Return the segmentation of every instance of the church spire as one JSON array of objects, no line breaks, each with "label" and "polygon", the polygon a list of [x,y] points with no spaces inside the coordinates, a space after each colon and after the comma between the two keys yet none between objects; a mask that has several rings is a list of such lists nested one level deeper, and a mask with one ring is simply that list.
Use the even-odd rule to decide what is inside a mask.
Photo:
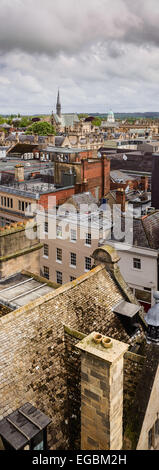
[{"label": "church spire", "polygon": [[59,117],[61,117],[61,106],[60,99],[59,88],[58,90],[57,101],[56,108],[56,112]]}]

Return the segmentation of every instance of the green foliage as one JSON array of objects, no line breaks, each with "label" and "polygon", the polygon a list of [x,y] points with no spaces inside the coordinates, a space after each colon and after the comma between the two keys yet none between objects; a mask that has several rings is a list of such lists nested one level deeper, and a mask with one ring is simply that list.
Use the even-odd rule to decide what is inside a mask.
[{"label": "green foliage", "polygon": [[80,118],[84,118],[88,117],[88,114],[84,113],[80,113],[79,115],[78,113],[79,120]]},{"label": "green foliage", "polygon": [[26,117],[22,117],[20,121],[19,122],[18,127],[22,128],[25,127],[29,126],[31,123],[31,122],[30,118]]},{"label": "green foliage", "polygon": [[4,124],[6,121],[6,119],[1,116],[0,117],[0,124]]},{"label": "green foliage", "polygon": [[94,118],[94,120],[92,122],[93,125],[96,126],[100,126],[101,124],[102,119],[98,117],[96,118]]},{"label": "green foliage", "polygon": [[27,129],[25,133],[26,134],[33,134],[42,135],[55,134],[55,130],[53,126],[49,123],[47,122],[41,121],[39,122],[35,122],[30,126]]}]

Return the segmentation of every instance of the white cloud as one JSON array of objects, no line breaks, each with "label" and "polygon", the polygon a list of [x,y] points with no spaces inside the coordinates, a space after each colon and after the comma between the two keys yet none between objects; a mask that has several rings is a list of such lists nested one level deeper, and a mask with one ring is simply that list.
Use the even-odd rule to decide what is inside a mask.
[{"label": "white cloud", "polygon": [[158,23],[159,19],[159,5],[157,0],[110,0],[71,0],[54,2],[50,0],[11,0],[1,0],[0,58],[0,92],[1,112],[19,112],[30,113],[43,112],[48,113],[55,109],[57,89],[60,86],[63,112],[71,111],[106,112],[111,106],[115,111],[158,110],[159,35]]}]

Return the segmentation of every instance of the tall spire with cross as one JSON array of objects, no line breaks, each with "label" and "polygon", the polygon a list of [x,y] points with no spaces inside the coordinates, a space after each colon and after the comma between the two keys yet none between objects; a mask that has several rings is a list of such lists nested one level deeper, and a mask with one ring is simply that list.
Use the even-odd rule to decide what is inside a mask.
[{"label": "tall spire with cross", "polygon": [[61,117],[61,108],[60,97],[59,88],[58,90],[57,101],[56,108],[56,112],[59,117]]}]

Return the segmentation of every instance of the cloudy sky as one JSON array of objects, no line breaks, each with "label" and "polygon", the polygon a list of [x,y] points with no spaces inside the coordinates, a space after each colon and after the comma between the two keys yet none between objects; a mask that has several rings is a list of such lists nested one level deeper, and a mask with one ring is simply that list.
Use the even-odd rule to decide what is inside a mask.
[{"label": "cloudy sky", "polygon": [[55,112],[57,89],[60,88],[62,107],[62,112],[107,112],[112,108],[115,112],[154,111],[159,111],[159,0],[0,0],[0,113],[51,113],[52,108]]}]

